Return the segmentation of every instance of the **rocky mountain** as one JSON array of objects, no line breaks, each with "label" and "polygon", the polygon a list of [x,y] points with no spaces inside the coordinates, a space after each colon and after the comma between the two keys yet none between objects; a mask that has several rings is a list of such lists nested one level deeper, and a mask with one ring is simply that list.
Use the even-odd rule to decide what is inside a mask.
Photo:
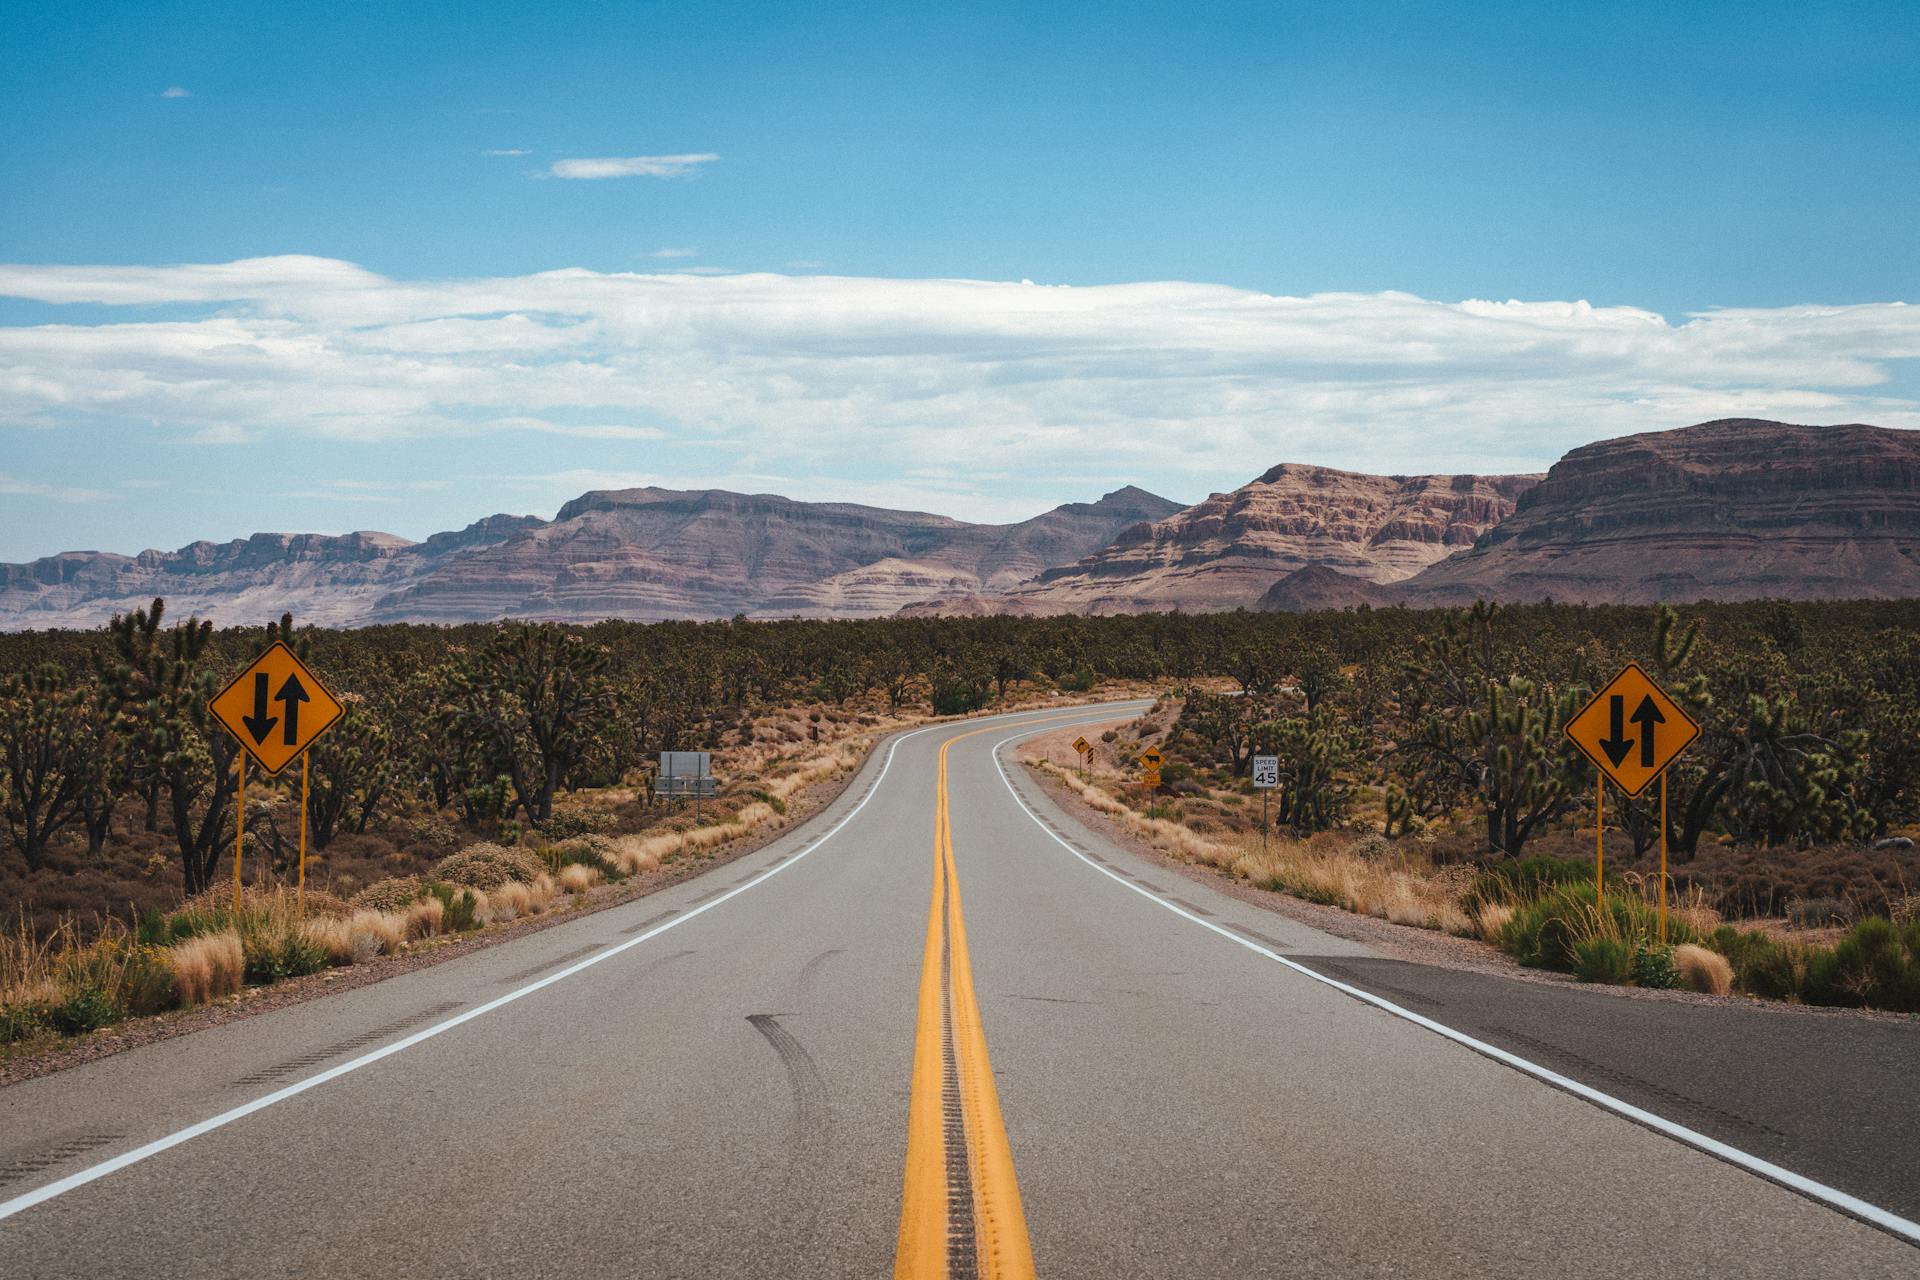
[{"label": "rocky mountain", "polygon": [[1810,426],[1751,419],[1725,419],[1674,430],[1601,441],[1572,450],[1523,496],[1514,512],[1466,550],[1390,588],[1390,598],[1412,605],[1455,604],[1475,599],[1635,602],[1784,598],[1797,600],[1920,596],[1920,433],[1865,425]]},{"label": "rocky mountain", "polygon": [[192,613],[226,622],[260,622],[290,609],[303,621],[335,627],[363,623],[377,602],[448,557],[494,546],[544,522],[534,517],[495,515],[458,531],[437,534],[421,544],[377,531],[336,535],[263,533],[225,543],[197,542],[171,552],[149,550],[133,556],[91,551],[66,552],[24,564],[0,564],[0,629],[98,626],[117,614],[164,595],[180,618]]},{"label": "rocky mountain", "polygon": [[133,556],[73,551],[22,565],[0,565],[0,628],[86,627],[164,594],[177,614],[197,613],[223,623],[256,622],[290,609],[302,620],[337,627],[403,621],[450,622],[497,618],[717,618],[744,612],[770,616],[872,616],[941,592],[994,591],[1096,550],[1124,528],[1178,511],[1177,504],[1129,486],[1092,503],[1067,505],[1015,525],[978,525],[930,514],[715,491],[640,489],[589,493],[565,505],[551,522],[528,516],[498,516],[416,543],[380,532],[335,536],[267,534],[223,544],[196,543],[174,552],[149,551]]},{"label": "rocky mountain", "polygon": [[960,596],[914,606],[914,612],[1120,613],[1172,609],[1195,611],[1253,606],[1277,582],[1309,566],[1329,569],[1370,584],[1401,580],[1466,547],[1507,516],[1539,476],[1377,476],[1318,467],[1282,463],[1240,489],[1220,494],[1157,522],[1128,528],[1106,547],[1080,561],[1047,570],[994,601]]},{"label": "rocky mountain", "polygon": [[1393,588],[1318,564],[1310,564],[1288,575],[1272,585],[1254,607],[1267,612],[1304,612],[1320,610],[1386,606],[1394,602]]},{"label": "rocky mountain", "polygon": [[1454,605],[1475,599],[1597,601],[1920,596],[1920,432],[1733,419],[1583,445],[1542,476],[1376,476],[1289,463],[1186,509],[1132,486],[1011,525],[978,525],[932,514],[717,491],[638,489],[586,493],[550,520],[502,515],[416,543],[382,533],[269,535],[134,556],[75,551],[0,569],[0,628],[94,626],[155,596],[223,623],[258,622],[290,609],[303,620],[333,626],[523,617],[573,620],[927,614],[1035,614]]}]

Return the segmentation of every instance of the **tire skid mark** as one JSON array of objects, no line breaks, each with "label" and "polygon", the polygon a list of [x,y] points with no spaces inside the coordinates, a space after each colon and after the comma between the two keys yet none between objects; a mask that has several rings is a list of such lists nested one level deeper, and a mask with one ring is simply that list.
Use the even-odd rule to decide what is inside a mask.
[{"label": "tire skid mark", "polygon": [[801,1042],[779,1021],[780,1013],[746,1014],[746,1019],[773,1048],[787,1077],[793,1105],[790,1152],[783,1201],[799,1208],[800,1220],[782,1242],[794,1258],[807,1256],[818,1227],[824,1188],[817,1175],[825,1164],[832,1137],[832,1119],[827,1086],[812,1056]]},{"label": "tire skid mark", "polygon": [[230,1082],[233,1087],[253,1086],[274,1081],[334,1058],[366,1047],[378,1041],[411,1029],[462,1008],[464,1001],[446,1001],[425,1008],[415,1013],[347,1039],[255,1071]]}]

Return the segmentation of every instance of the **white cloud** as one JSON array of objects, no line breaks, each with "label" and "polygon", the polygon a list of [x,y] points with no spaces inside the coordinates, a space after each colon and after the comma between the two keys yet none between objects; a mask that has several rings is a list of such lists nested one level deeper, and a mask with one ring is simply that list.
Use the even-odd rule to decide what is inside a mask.
[{"label": "white cloud", "polygon": [[717,161],[720,157],[712,152],[673,155],[593,158],[569,158],[555,161],[547,171],[550,176],[564,179],[593,180],[635,176],[666,177],[686,176],[702,165]]},{"label": "white cloud", "polygon": [[163,90],[159,96],[166,99],[184,99],[194,96],[186,89],[176,85]]},{"label": "white cloud", "polygon": [[481,154],[488,157],[521,157],[530,154],[529,149],[517,148],[496,148],[483,150]]},{"label": "white cloud", "polygon": [[37,497],[73,504],[113,500],[117,495],[102,491],[84,488],[51,486],[39,483],[21,480],[0,472],[0,496]]},{"label": "white cloud", "polygon": [[653,250],[644,256],[654,259],[665,260],[685,259],[697,256],[698,249],[690,247],[670,247]]},{"label": "white cloud", "polygon": [[[596,460],[655,469],[669,485],[702,480],[975,514],[1007,511],[1000,474],[1083,490],[1130,481],[1178,496],[1234,486],[1283,459],[1386,472],[1538,469],[1581,442],[1730,415],[1920,427],[1920,408],[1900,361],[1920,360],[1920,309],[1896,303],[1713,311],[1671,320],[1642,309],[1563,302],[1437,302],[1402,293],[1275,296],[1217,285],[1167,282],[1076,288],[999,282],[771,275],[605,274],[580,269],[466,280],[391,280],[342,261],[289,257],[170,267],[0,266],[0,295],[56,303],[195,307],[190,318],[0,325],[0,398],[13,425],[43,428],[152,421],[166,437],[215,444],[299,436],[340,441],[479,440],[518,431],[548,438],[534,453],[554,469]],[[555,493],[578,476],[539,477]]]}]

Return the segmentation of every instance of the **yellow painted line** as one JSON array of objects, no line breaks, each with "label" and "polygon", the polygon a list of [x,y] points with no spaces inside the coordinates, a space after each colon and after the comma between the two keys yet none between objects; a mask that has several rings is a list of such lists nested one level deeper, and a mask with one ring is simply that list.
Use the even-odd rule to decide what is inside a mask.
[{"label": "yellow painted line", "polygon": [[942,1014],[941,961],[946,878],[936,814],[934,877],[920,983],[902,1206],[896,1249],[895,1280],[944,1280],[947,1275],[947,1237],[948,1229],[944,1141],[942,1131]]},{"label": "yellow painted line", "polygon": [[[1035,1274],[1029,1234],[996,1090],[972,978],[949,816],[948,754],[952,744],[1000,726],[955,735],[942,744],[937,757],[933,884],[919,993],[914,1068],[910,1098],[907,1155],[895,1268],[895,1280],[949,1280],[950,1224],[971,1219],[976,1273],[983,1280],[1030,1280]],[[949,1031],[957,1079],[971,1193],[970,1213],[956,1215],[949,1199],[943,1081]],[[950,1011],[951,1028],[944,1026],[943,1008]]]}]

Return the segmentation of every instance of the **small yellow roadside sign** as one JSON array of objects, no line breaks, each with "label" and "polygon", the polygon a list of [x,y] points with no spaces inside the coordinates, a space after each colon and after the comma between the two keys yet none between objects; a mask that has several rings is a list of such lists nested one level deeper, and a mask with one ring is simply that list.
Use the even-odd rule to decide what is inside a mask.
[{"label": "small yellow roadside sign", "polygon": [[1700,725],[1651,680],[1636,663],[1628,663],[1566,726],[1567,737],[1613,782],[1628,795],[1638,797],[1701,733]]},{"label": "small yellow roadside sign", "polygon": [[1083,756],[1090,754],[1092,750],[1092,746],[1084,736],[1081,736],[1076,738],[1072,745],[1074,750],[1079,754]]},{"label": "small yellow roadside sign", "polygon": [[209,709],[234,735],[248,754],[270,774],[278,774],[342,715],[344,708],[319,679],[284,643],[275,642],[208,703]]},{"label": "small yellow roadside sign", "polygon": [[1163,759],[1162,753],[1156,748],[1149,748],[1138,757],[1143,773],[1143,781],[1149,788],[1157,788],[1161,782],[1161,767]]}]

